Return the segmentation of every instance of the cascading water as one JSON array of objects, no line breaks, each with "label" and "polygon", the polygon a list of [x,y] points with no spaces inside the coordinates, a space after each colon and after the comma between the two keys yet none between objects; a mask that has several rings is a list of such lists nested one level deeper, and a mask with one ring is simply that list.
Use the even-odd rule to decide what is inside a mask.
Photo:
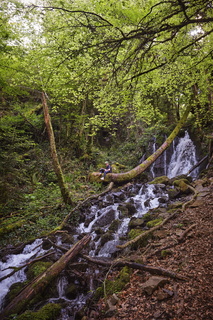
[{"label": "cascading water", "polygon": [[[4,262],[0,261],[0,278],[2,278],[10,274],[13,267],[17,267],[17,268],[22,266],[28,261],[34,257],[34,258],[39,255],[44,253],[45,251],[40,247],[42,243],[42,240],[38,239],[31,244],[25,246],[22,253],[18,254],[13,254],[6,257],[6,261]],[[10,287],[13,283],[20,282],[24,282],[26,279],[26,275],[24,271],[25,267],[11,276],[7,278],[0,282],[0,310],[1,310],[3,303],[5,297]]]},{"label": "cascading water", "polygon": [[[122,237],[127,234],[129,223],[132,218],[140,218],[151,209],[162,206],[169,199],[164,185],[138,184],[134,184],[119,192],[115,192],[107,195],[93,204],[87,211],[85,215],[85,221],[81,223],[77,229],[74,237],[76,241],[79,235],[86,233],[90,233],[92,237],[90,252],[90,256],[109,257],[116,255],[116,246],[122,243]],[[164,171],[170,178],[180,174],[186,174],[196,163],[196,152],[195,147],[190,138],[187,131],[184,137],[179,139],[174,151],[168,169],[165,165]],[[58,280],[57,289],[58,291],[57,296],[46,302],[64,301],[66,305],[61,314],[60,320],[68,320],[75,319],[74,313],[85,304],[88,297],[88,293],[79,292],[75,298],[71,299],[67,299],[65,290],[68,285],[69,279],[63,275]],[[22,253],[15,255],[11,255],[3,260],[7,262],[0,262],[0,279],[11,272],[11,267],[18,267],[23,265],[31,259],[46,252],[41,247],[42,240],[38,239],[33,243],[25,247]],[[3,308],[4,299],[11,285],[17,282],[22,282],[26,280],[24,268],[10,277],[0,282],[0,308]],[[123,214],[122,209],[128,206],[135,209],[128,214]],[[88,285],[88,292],[93,290],[93,282]],[[167,160],[166,155],[164,155],[164,164]],[[196,176],[197,172],[193,170],[193,175]],[[154,167],[151,168],[154,176]],[[115,221],[116,225],[112,226]]]},{"label": "cascading water", "polygon": [[[167,170],[167,177],[172,178],[181,174],[187,174],[190,169],[197,163],[196,154],[196,149],[187,131],[186,131],[184,137],[180,138],[174,152],[173,152],[171,160]],[[198,169],[196,169],[192,172],[191,177],[196,177],[198,173]]]}]

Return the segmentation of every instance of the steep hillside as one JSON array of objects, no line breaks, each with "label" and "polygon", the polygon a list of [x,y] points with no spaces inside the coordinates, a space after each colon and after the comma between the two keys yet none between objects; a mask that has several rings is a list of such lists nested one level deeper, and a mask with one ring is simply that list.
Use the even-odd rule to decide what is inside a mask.
[{"label": "steep hillside", "polygon": [[[207,179],[196,181],[196,188],[198,192],[197,199],[183,212],[176,215],[166,226],[155,232],[154,238],[145,249],[138,250],[130,259],[135,260],[142,260],[144,264],[155,266],[176,272],[186,277],[185,281],[174,279],[165,278],[160,280],[160,285],[156,284],[159,280],[152,276],[148,273],[139,271],[133,271],[130,282],[121,293],[116,293],[116,299],[111,297],[106,300],[101,301],[98,308],[105,312],[104,319],[118,320],[122,319],[129,320],[137,319],[150,320],[208,320],[213,319],[212,270],[212,260],[213,252],[212,248],[213,238],[213,223],[212,219],[213,211],[213,174]],[[100,313],[94,319],[101,319]]]}]

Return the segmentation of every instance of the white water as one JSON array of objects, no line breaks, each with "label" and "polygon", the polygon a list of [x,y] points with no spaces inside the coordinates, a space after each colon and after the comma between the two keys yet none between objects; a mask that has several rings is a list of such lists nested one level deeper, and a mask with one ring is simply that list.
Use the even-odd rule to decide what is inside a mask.
[{"label": "white water", "polygon": [[[22,253],[18,254],[9,255],[7,258],[6,262],[1,262],[0,260],[0,278],[1,278],[9,274],[13,271],[12,267],[19,267],[25,264],[31,258],[43,253],[44,251],[40,246],[42,242],[39,238],[32,243],[33,244],[27,245],[25,247]],[[18,282],[22,282],[26,280],[26,276],[24,270],[26,268],[24,268],[17,272],[13,275],[0,282],[0,309],[2,308],[3,302],[6,295],[9,289],[12,284]]]},{"label": "white water", "polygon": [[[167,175],[170,179],[181,174],[187,174],[190,169],[197,163],[196,154],[196,150],[194,145],[192,141],[189,136],[188,132],[185,132],[185,136],[184,137],[179,139],[178,145],[173,153],[170,163],[169,167],[168,165]],[[196,177],[197,173],[197,169],[192,172],[192,176]]]},{"label": "white water", "polygon": [[[91,234],[94,245],[90,252],[90,255],[109,257],[116,251],[116,246],[121,243],[120,238],[127,234],[130,217],[125,217],[123,218],[119,211],[119,202],[107,206],[101,209],[96,205],[91,206],[87,213],[87,218],[91,221],[87,223],[81,223],[79,227],[76,231],[77,234],[87,233]],[[170,178],[171,178],[180,174],[186,174],[196,163],[196,153],[195,147],[190,138],[187,132],[186,132],[184,137],[179,139],[178,143],[174,151],[169,165],[167,170],[165,164],[165,174]],[[138,190],[133,184],[132,189],[133,196],[123,201],[133,203],[136,209],[136,213],[132,216],[139,218],[143,216],[148,211],[159,206],[159,197],[167,198],[167,195],[163,189],[159,186],[145,184]],[[6,262],[0,262],[0,278],[10,273],[14,269],[7,269],[11,267],[18,267],[23,265],[28,261],[38,255],[42,255],[44,251],[41,247],[42,240],[38,239],[33,243],[25,247],[22,253],[15,255],[11,255],[7,257]],[[17,282],[22,282],[26,280],[24,268],[12,276],[0,282],[0,309],[2,308],[5,297],[11,285]],[[107,232],[110,225],[113,220],[119,220],[119,228],[113,235],[113,239],[100,246],[101,237],[99,240],[95,240],[97,236],[95,232],[95,228],[101,228],[103,233]],[[78,305],[80,306],[86,303],[86,295],[80,294],[76,299],[72,300],[72,308],[70,303],[70,309],[63,309],[60,320],[64,320],[73,319],[73,304],[77,310]],[[66,278],[62,276],[57,285],[58,293],[58,297],[50,300],[54,301],[61,298],[66,301],[70,301],[65,296],[65,289],[68,283]],[[111,221],[104,219],[112,213],[113,210],[114,215]],[[103,197],[102,202],[104,203],[107,197]],[[164,162],[166,165],[166,155],[165,153]],[[108,224],[104,224],[104,220],[108,221]],[[193,171],[194,176],[196,176],[197,172]],[[154,175],[154,168],[152,168],[152,172]]]}]

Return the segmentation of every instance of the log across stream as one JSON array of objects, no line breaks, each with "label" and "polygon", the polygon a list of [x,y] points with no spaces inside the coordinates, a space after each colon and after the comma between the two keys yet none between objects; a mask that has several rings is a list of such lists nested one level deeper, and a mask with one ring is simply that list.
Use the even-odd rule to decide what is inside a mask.
[{"label": "log across stream", "polygon": [[[52,298],[44,296],[42,303],[37,306],[50,302],[63,302],[63,311],[59,320],[75,319],[75,313],[84,306],[88,298],[102,282],[105,276],[105,271],[113,266],[119,268],[127,264],[130,268],[140,268],[154,274],[165,274],[168,276],[178,277],[179,275],[174,274],[169,270],[159,270],[150,266],[146,266],[123,260],[117,260],[121,251],[118,247],[123,245],[126,241],[128,232],[131,229],[130,224],[134,224],[138,223],[137,228],[143,228],[143,217],[148,211],[151,212],[158,208],[161,212],[165,212],[167,204],[169,200],[168,187],[164,184],[147,184],[138,183],[134,184],[129,184],[122,189],[115,191],[111,191],[97,199],[91,199],[90,206],[83,207],[79,210],[80,218],[79,226],[68,231],[65,230],[51,237],[48,248],[45,248],[44,244],[49,239],[38,239],[33,243],[28,245],[17,254],[5,256],[3,260],[0,264],[1,268],[0,279],[1,290],[0,297],[1,306],[2,310],[1,319],[5,318],[12,313],[21,313],[33,296],[42,291],[46,292],[54,285],[58,288],[54,292],[51,288],[53,294]],[[29,268],[28,263],[33,260],[46,255],[45,260],[54,262],[45,272],[40,275],[25,287],[22,290],[13,300],[6,304],[5,299],[7,293],[12,283],[22,282],[26,281],[26,276],[25,271]],[[187,157],[191,156],[195,157],[195,150],[185,153],[184,162],[184,170],[189,171],[194,163],[189,159],[187,168]],[[189,148],[190,144],[179,139],[179,154],[182,148]],[[73,238],[73,242],[67,242],[68,236]],[[21,268],[16,273],[14,269],[16,267]],[[79,257],[79,252],[83,252],[83,256]],[[7,276],[9,273],[13,273],[12,277]],[[184,139],[190,139],[186,135]],[[69,288],[73,285],[73,291]],[[182,166],[179,162],[177,166]],[[70,262],[74,259],[73,263]]]}]

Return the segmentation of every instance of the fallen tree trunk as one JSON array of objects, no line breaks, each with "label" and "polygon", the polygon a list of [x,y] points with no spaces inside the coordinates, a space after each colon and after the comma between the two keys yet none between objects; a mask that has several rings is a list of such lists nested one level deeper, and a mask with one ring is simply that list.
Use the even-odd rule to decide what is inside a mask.
[{"label": "fallen tree trunk", "polygon": [[187,172],[187,176],[188,175],[194,170],[207,159],[208,159],[209,155],[208,153],[205,157],[204,157],[195,165]]},{"label": "fallen tree trunk", "polygon": [[7,319],[10,314],[17,314],[21,313],[24,309],[35,296],[40,292],[44,290],[47,286],[49,284],[55,279],[66,266],[70,260],[74,258],[90,240],[90,235],[87,235],[79,241],[69,250],[57,261],[44,272],[37,277],[29,284],[9,303],[4,310],[0,315],[0,319]]},{"label": "fallen tree trunk", "polygon": [[146,160],[136,167],[129,171],[124,173],[108,173],[106,176],[104,181],[108,182],[112,181],[116,183],[121,183],[129,181],[133,179],[139,175],[146,170],[149,166],[153,164],[157,159],[170,145],[174,139],[177,135],[184,124],[187,118],[191,108],[191,106],[188,106],[183,116],[176,126],[175,128],[170,135],[160,147],[149,157]]},{"label": "fallen tree trunk", "polygon": [[113,267],[122,267],[126,266],[130,268],[144,271],[148,272],[151,274],[166,276],[172,278],[182,280],[186,280],[186,277],[183,276],[176,273],[172,271],[167,270],[162,268],[150,266],[151,265],[143,265],[139,263],[131,262],[123,260],[118,260],[114,261],[104,260],[93,258],[89,256],[83,255],[83,259],[84,258],[89,261],[96,264],[112,268]]}]

